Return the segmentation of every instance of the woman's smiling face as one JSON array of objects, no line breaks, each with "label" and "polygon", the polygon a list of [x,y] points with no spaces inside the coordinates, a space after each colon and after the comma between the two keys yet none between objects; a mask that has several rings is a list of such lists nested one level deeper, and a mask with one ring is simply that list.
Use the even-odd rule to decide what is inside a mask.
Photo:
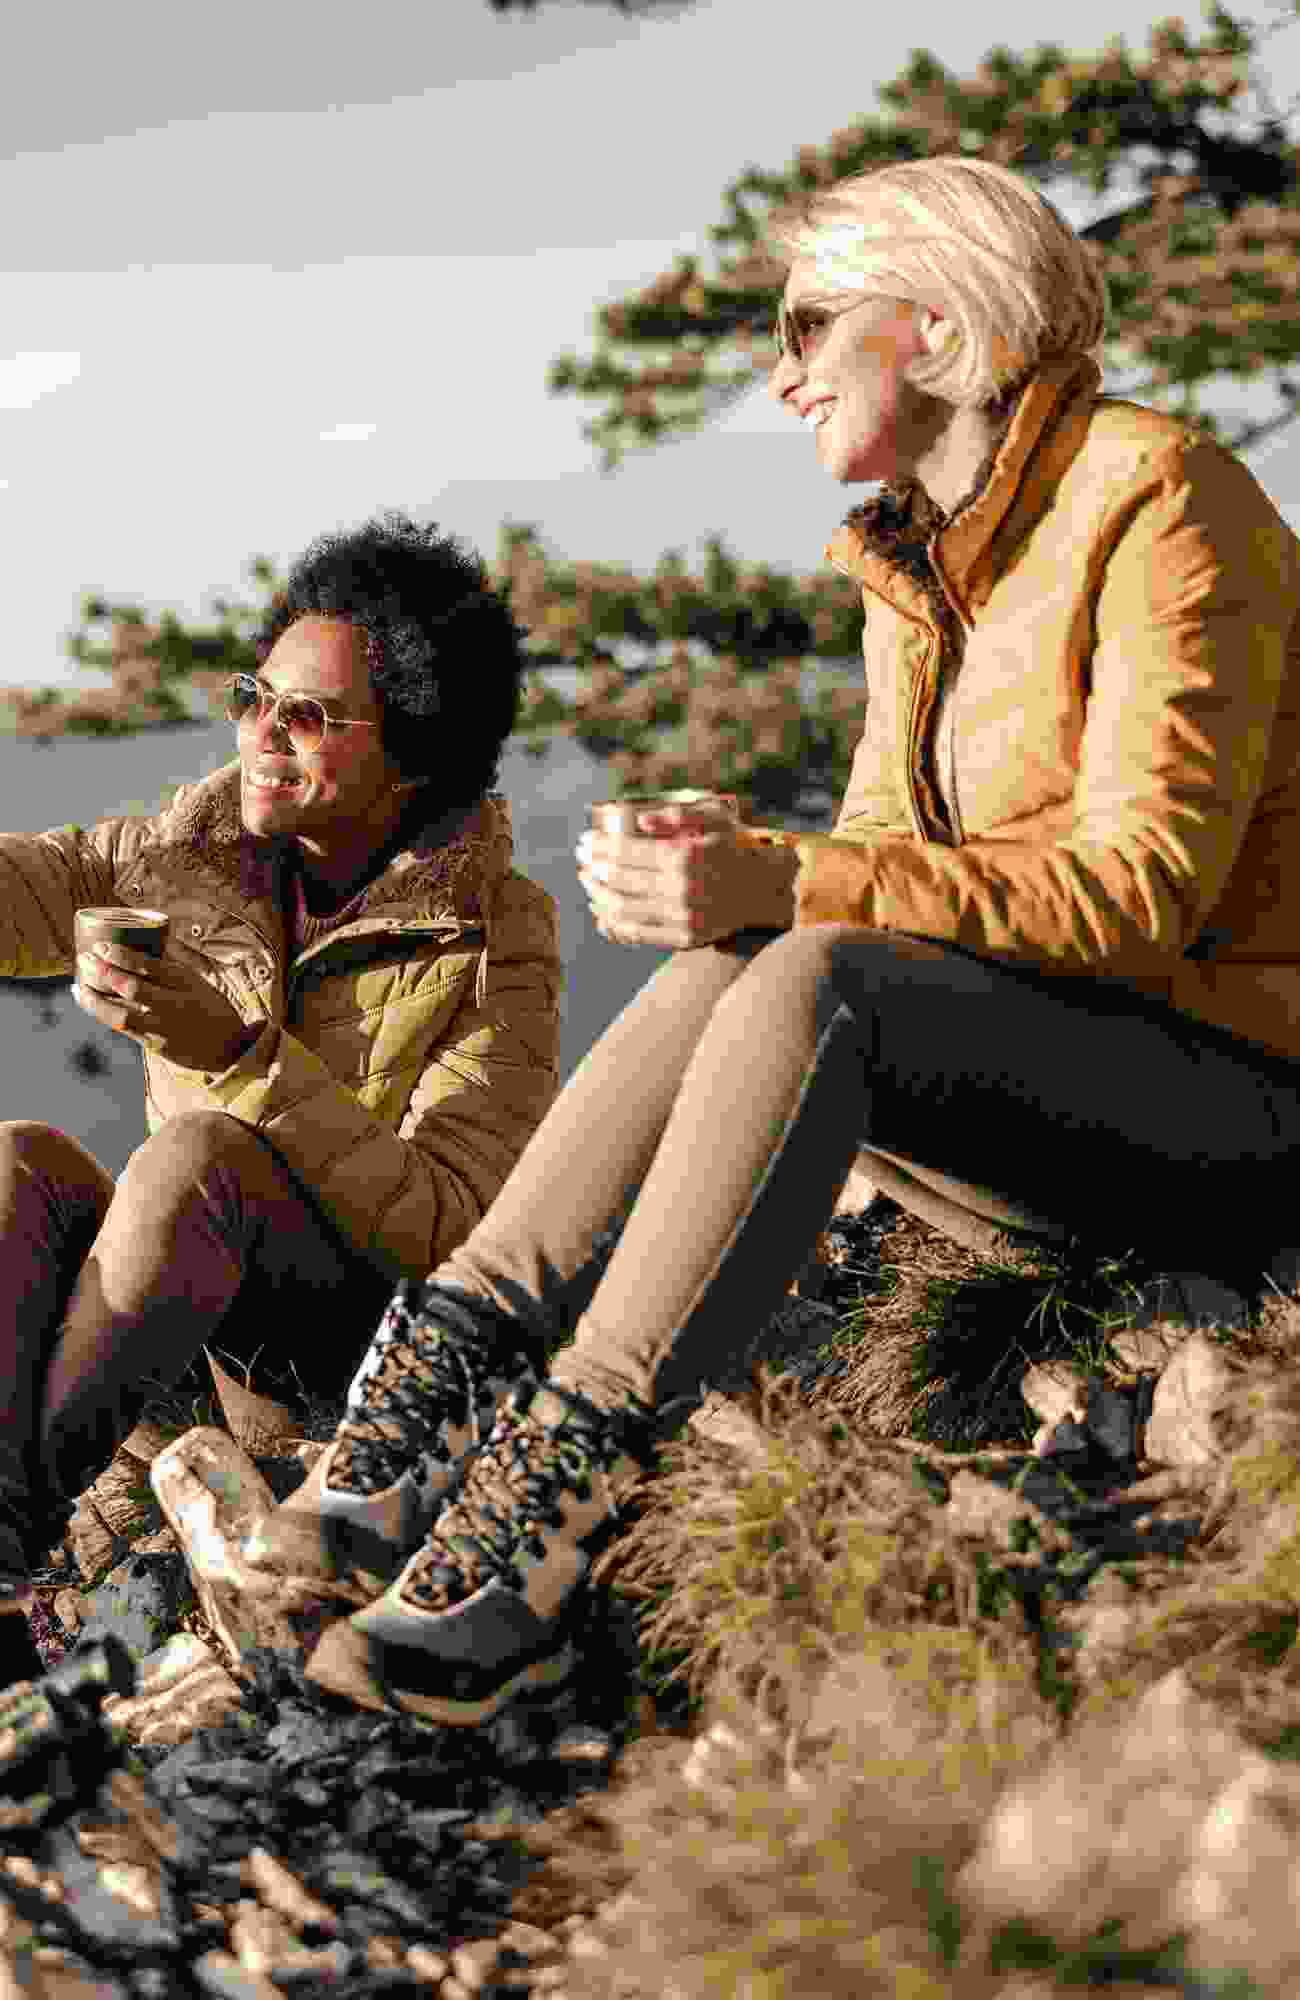
[{"label": "woman's smiling face", "polygon": [[340,724],[357,723],[363,726],[330,726],[322,743],[311,753],[302,753],[270,716],[248,717],[239,725],[242,819],[249,831],[263,836],[290,833],[328,842],[347,838],[392,816],[393,786],[403,775],[383,748],[379,729],[380,707],[368,674],[365,632],[341,618],[300,617],[281,634],[259,673],[262,683],[272,691],[313,695]]},{"label": "woman's smiling face", "polygon": [[816,265],[801,259],[791,266],[783,304],[798,334],[802,357],[787,352],[769,377],[769,393],[813,429],[818,459],[839,482],[895,481],[907,475],[951,416],[951,409],[913,388],[904,376],[909,364],[929,352],[920,334],[918,309],[910,302],[875,295],[850,305],[828,301]]}]

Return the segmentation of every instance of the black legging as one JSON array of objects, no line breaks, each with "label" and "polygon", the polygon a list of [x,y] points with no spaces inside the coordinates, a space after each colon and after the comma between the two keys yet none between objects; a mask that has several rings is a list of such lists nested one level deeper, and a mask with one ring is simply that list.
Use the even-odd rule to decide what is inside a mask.
[{"label": "black legging", "polygon": [[[663,965],[594,1046],[561,1093],[481,1223],[434,1275],[551,1326],[577,1323],[573,1341],[554,1359],[552,1377],[606,1404],[630,1391],[647,1403],[694,1391],[730,1362],[774,1310],[828,1218],[854,1159],[865,1145],[898,1157],[914,1175],[962,1185],[984,1213],[1029,1211],[1047,1229],[1121,1250],[1135,1245],[1175,1267],[1229,1275],[1280,1245],[1289,1190],[1286,1168],[1300,1146],[1300,1069],[1106,980],[1047,975],[988,961],[935,941],[847,925],[743,933],[721,945],[679,952]],[[604,1272],[592,1252],[599,1234],[639,1186],[623,1234]]]}]

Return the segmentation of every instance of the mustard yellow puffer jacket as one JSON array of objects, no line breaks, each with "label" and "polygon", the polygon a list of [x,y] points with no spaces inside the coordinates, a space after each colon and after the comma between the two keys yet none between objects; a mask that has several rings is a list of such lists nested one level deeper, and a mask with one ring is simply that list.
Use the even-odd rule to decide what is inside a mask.
[{"label": "mustard yellow puffer jacket", "polygon": [[1118,979],[1288,1058],[1300,1059],[1300,545],[1250,472],[1235,456],[1180,420],[1100,393],[1096,363],[1076,358],[1040,369],[1004,420],[970,497],[947,522],[915,482],[889,488],[849,516],[825,553],[863,586],[866,722],[833,836],[798,840],[797,921],[856,923],[947,939],[982,956],[1056,973]]},{"label": "mustard yellow puffer jacket", "polygon": [[490,794],[458,828],[454,814],[415,837],[368,888],[360,913],[288,962],[280,893],[283,851],[243,832],[236,761],[196,785],[181,786],[159,814],[0,837],[0,976],[46,977],[74,971],[73,914],[78,905],[130,903],[168,910],[175,938],[207,959],[206,976],[262,1034],[224,1073],[198,1072],[146,1053],[146,1111],[151,1133],[171,1116],[201,1108],[229,1113],[266,1135],[354,1246],[390,1276],[422,1277],[467,1236],[493,1199],[554,1097],[557,1086],[560,970],[556,906],[544,890],[511,868],[512,840],[508,803]]}]

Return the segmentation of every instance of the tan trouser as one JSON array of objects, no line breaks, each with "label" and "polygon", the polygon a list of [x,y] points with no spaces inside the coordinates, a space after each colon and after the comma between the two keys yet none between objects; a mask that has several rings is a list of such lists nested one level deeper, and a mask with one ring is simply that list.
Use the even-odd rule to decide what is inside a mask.
[{"label": "tan trouser", "polygon": [[234,1117],[206,1112],[176,1117],[134,1152],[117,1183],[81,1145],[53,1128],[28,1122],[0,1122],[0,1483],[26,1479],[37,1513],[89,1485],[135,1422],[152,1384],[174,1384],[204,1346],[258,1363],[266,1378],[342,1393],[392,1289],[389,1280],[347,1246],[268,1143]]},{"label": "tan trouser", "polygon": [[[696,1393],[754,1339],[806,1258],[859,1154],[886,1191],[970,1243],[1017,1231],[1120,1251],[1136,1245],[1170,1264],[1242,1280],[1279,1244],[1300,1136],[1300,1070],[1109,982],[1037,974],[904,934],[823,924],[784,932],[753,932],[669,958],[599,1040],[567,1083],[481,1223],[434,1274],[555,1332],[574,1330],[551,1375],[604,1404],[630,1393],[650,1404]],[[597,1238],[631,1201],[629,1218],[604,1269]]]}]

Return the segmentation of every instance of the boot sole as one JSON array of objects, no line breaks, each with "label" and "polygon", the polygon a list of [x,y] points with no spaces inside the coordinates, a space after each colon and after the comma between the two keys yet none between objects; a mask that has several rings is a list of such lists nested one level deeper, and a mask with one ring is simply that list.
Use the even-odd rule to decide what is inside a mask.
[{"label": "boot sole", "polygon": [[577,1669],[577,1653],[572,1641],[565,1639],[555,1652],[530,1662],[488,1694],[476,1699],[429,1694],[397,1687],[384,1678],[381,1663],[382,1649],[344,1623],[326,1632],[304,1671],[304,1678],[323,1689],[368,1708],[404,1713],[451,1726],[470,1726],[494,1719],[513,1699],[560,1693]]}]

